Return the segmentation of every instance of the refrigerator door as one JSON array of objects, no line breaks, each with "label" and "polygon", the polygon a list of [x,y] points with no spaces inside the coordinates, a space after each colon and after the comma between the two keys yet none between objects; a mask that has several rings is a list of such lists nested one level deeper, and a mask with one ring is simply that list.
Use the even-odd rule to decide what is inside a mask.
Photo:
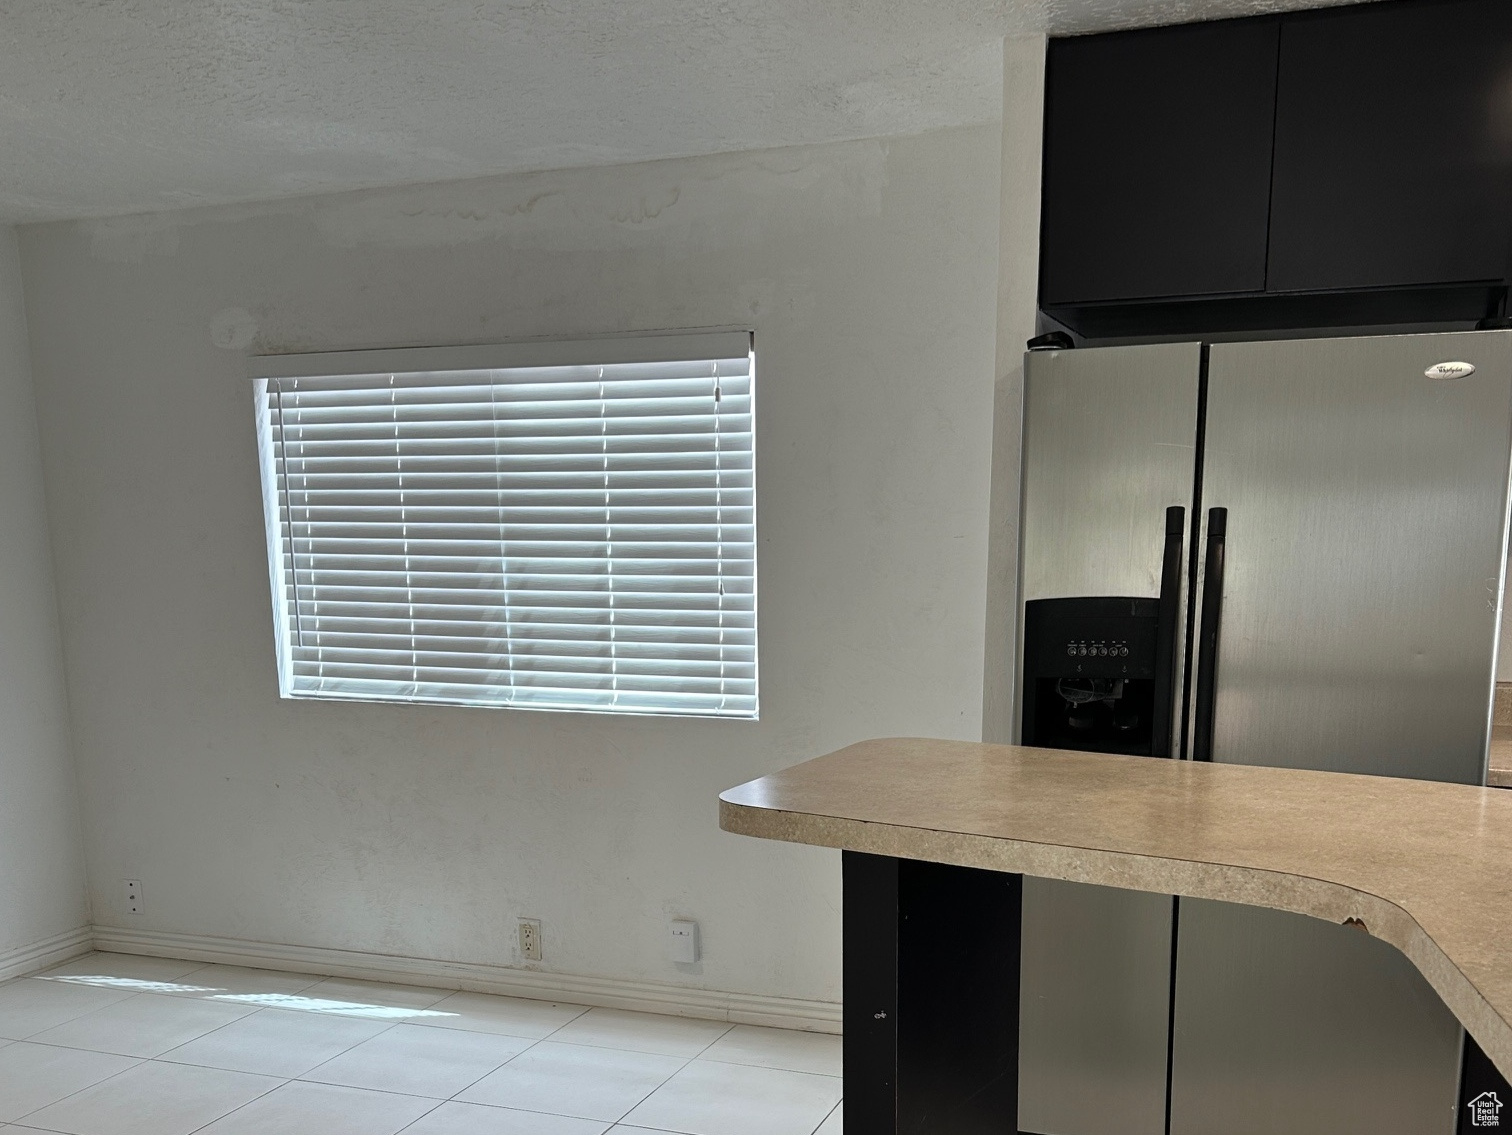
[{"label": "refrigerator door", "polygon": [[[1512,332],[1489,332],[1213,345],[1210,358],[1202,507],[1227,509],[1226,559],[1214,710],[1213,753],[1220,762],[1324,769],[1477,784],[1484,782],[1504,560],[1509,454],[1512,438]],[[1426,378],[1427,369],[1448,362],[1472,364],[1475,372],[1459,378]]]},{"label": "refrigerator door", "polygon": [[1032,352],[1026,355],[1020,556],[1020,600],[1102,595],[1157,596],[1167,507],[1192,508],[1201,346],[1193,343]]},{"label": "refrigerator door", "polygon": [[[1177,506],[1191,515],[1201,351],[1197,343],[1033,353],[1026,360],[1020,591],[1022,601],[1088,596],[1155,597],[1160,593],[1168,508]],[[1164,1132],[1172,905],[1171,898],[1026,877],[1023,901],[1019,1131],[1041,1135],[1160,1135]],[[1176,641],[1184,641],[1185,595],[1177,605],[1183,618]],[[1175,689],[1181,689],[1179,651]],[[1187,578],[1184,555],[1178,579]]]},{"label": "refrigerator door", "polygon": [[[1210,751],[1200,723],[1210,718],[1212,760],[1483,783],[1505,559],[1509,454],[1512,450],[1512,332],[1214,345],[1210,353],[1202,503],[1205,524],[1226,520],[1221,539],[1204,540],[1209,563],[1216,544],[1223,569],[1222,590],[1198,596],[1209,626],[1199,627],[1199,675],[1212,659],[1212,712],[1194,706],[1192,752]],[[1424,980],[1396,953],[1357,931],[1219,903],[1182,901],[1178,947],[1172,1067],[1171,1135],[1369,1132],[1410,1134],[1452,1130],[1460,1030]]]},{"label": "refrigerator door", "polygon": [[1348,1133],[1375,1135],[1451,1135],[1454,1131],[1462,1030],[1432,988],[1396,948],[1364,932],[1296,914],[1212,901],[1182,899],[1180,911],[1170,1130],[1173,1135],[1250,1135]]}]

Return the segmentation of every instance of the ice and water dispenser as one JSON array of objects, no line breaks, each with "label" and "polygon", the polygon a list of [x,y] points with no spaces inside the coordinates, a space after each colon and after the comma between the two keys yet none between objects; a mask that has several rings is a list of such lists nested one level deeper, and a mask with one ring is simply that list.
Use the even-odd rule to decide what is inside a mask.
[{"label": "ice and water dispenser", "polygon": [[1095,597],[1036,600],[1026,603],[1024,635],[1024,690],[1022,735],[1027,746],[1152,756],[1154,733],[1158,600],[1142,598]]},{"label": "ice and water dispenser", "polygon": [[1172,718],[1184,508],[1168,509],[1159,597],[1072,597],[1029,600],[1024,609],[1021,704],[1021,744],[1038,747],[1162,757],[1172,754]]}]

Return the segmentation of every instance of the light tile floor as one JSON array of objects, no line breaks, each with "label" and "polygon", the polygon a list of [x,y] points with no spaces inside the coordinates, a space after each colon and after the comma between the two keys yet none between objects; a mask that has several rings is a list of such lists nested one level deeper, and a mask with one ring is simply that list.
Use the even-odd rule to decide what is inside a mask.
[{"label": "light tile floor", "polygon": [[839,1037],[502,997],[97,952],[38,975],[0,983],[0,1135],[52,1132],[73,1135],[574,1135],[842,1135]]}]

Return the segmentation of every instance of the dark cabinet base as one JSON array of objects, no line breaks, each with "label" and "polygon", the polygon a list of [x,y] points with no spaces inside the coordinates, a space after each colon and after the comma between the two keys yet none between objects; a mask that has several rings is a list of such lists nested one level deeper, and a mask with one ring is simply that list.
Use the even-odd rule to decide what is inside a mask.
[{"label": "dark cabinet base", "polygon": [[844,851],[844,1072],[846,1128],[862,1135],[1004,1135],[1017,1131],[1019,961],[1022,878],[1016,875]]},{"label": "dark cabinet base", "polygon": [[[844,1088],[845,1126],[855,1135],[1014,1135],[1018,1130],[1018,1050],[1022,877],[1018,875],[843,851]],[[1474,1042],[1466,1036],[1457,1130],[1464,1134],[1490,1125],[1475,1118],[1512,1105],[1512,1089]]]},{"label": "dark cabinet base", "polygon": [[1118,339],[1179,336],[1206,337],[1226,333],[1288,333],[1319,329],[1414,328],[1469,329],[1482,320],[1505,312],[1507,288],[1500,280],[1460,285],[1365,290],[1348,292],[1161,299],[1111,304],[1043,306],[1045,315],[1087,339]]}]

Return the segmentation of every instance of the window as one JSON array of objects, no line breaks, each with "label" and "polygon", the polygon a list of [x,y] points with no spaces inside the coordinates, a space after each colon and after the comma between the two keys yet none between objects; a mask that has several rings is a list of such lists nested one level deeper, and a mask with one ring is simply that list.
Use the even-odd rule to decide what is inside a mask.
[{"label": "window", "polygon": [[284,697],[420,702],[520,708],[750,718],[757,716],[756,591],[751,337],[743,333],[256,358],[256,408],[281,690]]}]

